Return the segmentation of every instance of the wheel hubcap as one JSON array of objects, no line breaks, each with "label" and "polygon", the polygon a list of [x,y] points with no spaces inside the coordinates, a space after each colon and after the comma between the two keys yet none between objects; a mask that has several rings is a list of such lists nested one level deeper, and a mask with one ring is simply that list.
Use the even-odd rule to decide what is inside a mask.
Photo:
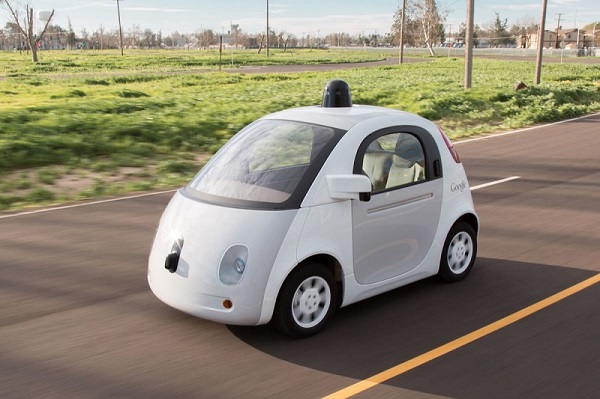
[{"label": "wheel hubcap", "polygon": [[304,328],[310,328],[320,323],[326,317],[331,301],[331,291],[329,286],[323,278],[317,276],[313,276],[303,281],[296,290],[292,304],[292,312],[295,322],[300,326]]},{"label": "wheel hubcap", "polygon": [[464,232],[460,232],[454,236],[448,248],[448,265],[451,271],[456,274],[460,274],[467,269],[471,261],[473,253],[473,242],[470,235]]}]

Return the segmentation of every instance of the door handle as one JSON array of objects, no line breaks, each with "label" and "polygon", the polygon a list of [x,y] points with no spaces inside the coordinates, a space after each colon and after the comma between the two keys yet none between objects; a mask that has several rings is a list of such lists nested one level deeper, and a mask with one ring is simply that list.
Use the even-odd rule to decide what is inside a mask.
[{"label": "door handle", "polygon": [[441,176],[441,164],[439,159],[433,161],[433,173],[436,178],[442,177]]}]

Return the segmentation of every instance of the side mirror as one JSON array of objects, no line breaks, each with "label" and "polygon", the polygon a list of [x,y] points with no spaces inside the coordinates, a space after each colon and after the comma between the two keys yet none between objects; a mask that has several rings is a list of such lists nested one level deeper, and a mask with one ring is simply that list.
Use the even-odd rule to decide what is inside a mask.
[{"label": "side mirror", "polygon": [[347,175],[330,175],[326,177],[330,195],[332,199],[342,200],[351,199],[366,201],[370,200],[371,184],[370,180],[367,176],[361,175],[349,174]]}]

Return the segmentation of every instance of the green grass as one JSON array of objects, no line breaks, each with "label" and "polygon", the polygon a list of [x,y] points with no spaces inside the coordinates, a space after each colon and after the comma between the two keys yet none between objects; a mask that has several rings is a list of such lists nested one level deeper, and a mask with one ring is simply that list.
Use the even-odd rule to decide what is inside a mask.
[{"label": "green grass", "polygon": [[[88,51],[44,51],[39,53],[40,61],[36,64],[32,64],[27,54],[11,53],[0,54],[0,75],[15,77],[49,75],[65,73],[72,74],[98,73],[100,72],[112,74],[116,72],[155,71],[167,72],[206,69],[216,70],[219,66],[219,50],[191,50],[127,50],[122,58],[118,50]],[[385,50],[380,51],[309,49],[289,49],[285,51],[272,48],[268,59],[264,51],[259,55],[256,50],[226,50],[222,53],[221,62],[223,68],[235,68],[256,65],[296,65],[374,61],[382,60],[390,56],[390,52]]]},{"label": "green grass", "polygon": [[48,168],[47,167],[38,169],[37,174],[37,178],[38,182],[44,184],[49,185],[53,185],[58,178],[61,177],[62,173],[54,168]]},{"label": "green grass", "polygon": [[[354,103],[384,106],[416,113],[439,123],[451,137],[456,138],[556,121],[590,113],[600,110],[600,65],[566,64],[544,64],[541,85],[533,86],[534,63],[474,59],[473,90],[463,90],[463,60],[439,58],[430,62],[329,72],[282,74],[200,73],[165,73],[162,68],[184,69],[193,64],[185,54],[165,51],[147,57],[139,55],[122,58],[102,53],[44,53],[43,58],[55,57],[55,72],[34,72],[29,64],[15,68],[20,72],[0,82],[0,175],[28,168],[39,169],[37,180],[42,184],[53,185],[59,175],[47,172],[59,164],[66,171],[83,170],[103,174],[125,167],[149,167],[137,181],[109,186],[100,181],[82,192],[80,199],[182,184],[202,166],[193,157],[199,154],[212,154],[242,127],[265,114],[292,107],[320,104],[323,85],[330,79],[341,78],[350,83]],[[13,180],[0,198],[0,210],[31,203],[57,201],[63,197],[36,190],[41,189],[51,192],[48,187],[29,187],[30,194],[19,193]],[[356,60],[362,53],[315,52],[315,54],[276,54],[272,58],[296,57],[304,62],[337,62],[341,59]],[[517,80],[525,81],[529,88],[515,93],[513,86]],[[103,68],[113,71],[119,62],[124,62],[123,74],[105,73]],[[0,53],[0,66],[4,59],[18,56]]]}]

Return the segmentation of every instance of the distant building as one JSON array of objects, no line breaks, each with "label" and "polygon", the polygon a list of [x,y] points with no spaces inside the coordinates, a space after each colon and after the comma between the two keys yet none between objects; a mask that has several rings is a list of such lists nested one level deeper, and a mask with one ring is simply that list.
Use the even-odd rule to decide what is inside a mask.
[{"label": "distant building", "polygon": [[[544,31],[543,44],[542,48],[553,48],[555,44],[556,40],[556,32],[547,30]],[[538,47],[539,36],[538,33],[533,33],[528,35],[526,42],[526,47],[532,49],[537,49]]]},{"label": "distant building", "polygon": [[[556,31],[545,31],[543,48],[549,48],[580,49],[585,48],[594,47],[594,44],[600,36],[600,32],[591,32],[579,29],[566,29],[562,30],[559,30],[557,36]],[[538,45],[538,33],[528,35],[525,39],[525,48],[537,49]]]},{"label": "distant building", "polygon": [[577,29],[570,29],[566,30],[559,30],[558,43],[560,48],[571,49],[579,49],[584,47],[584,43],[585,31]]}]

